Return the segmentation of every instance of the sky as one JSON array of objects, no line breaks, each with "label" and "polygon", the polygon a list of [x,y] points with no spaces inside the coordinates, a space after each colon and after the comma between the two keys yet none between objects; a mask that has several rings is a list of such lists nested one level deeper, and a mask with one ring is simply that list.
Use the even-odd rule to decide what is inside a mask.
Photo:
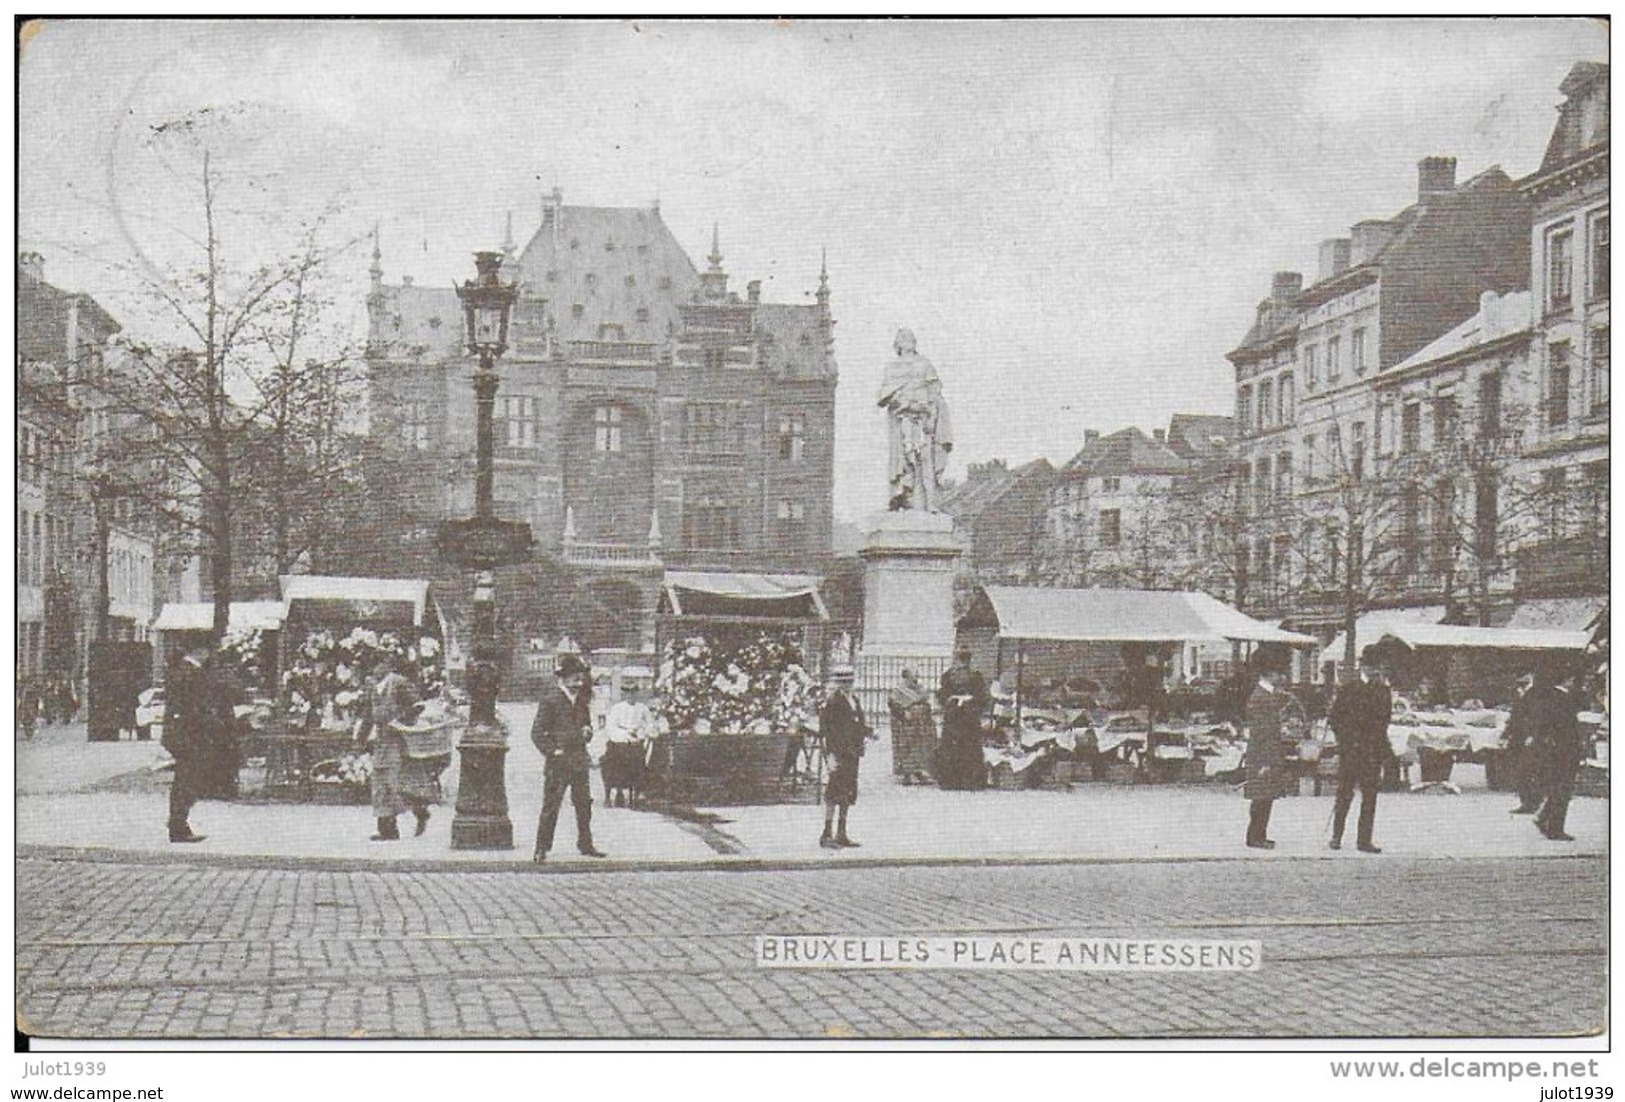
[{"label": "sky", "polygon": [[[155,322],[132,287],[130,258],[165,255],[185,231],[186,182],[155,162],[151,126],[208,107],[241,109],[255,126],[232,201],[288,215],[252,239],[273,241],[297,212],[337,201],[336,229],[354,238],[378,225],[387,279],[446,285],[472,274],[471,252],[499,245],[510,212],[520,246],[537,228],[542,192],[560,186],[568,205],[661,205],[661,215],[700,266],[717,222],[732,287],[759,278],[769,301],[809,302],[827,248],[838,363],[836,514],[854,523],[885,504],[885,420],[872,401],[897,328],[910,327],[942,376],[957,436],[953,470],[987,458],[1064,461],[1082,446],[1084,429],[1156,428],[1177,412],[1232,413],[1234,380],[1224,354],[1241,340],[1275,270],[1315,271],[1317,242],[1413,202],[1419,158],[1455,155],[1459,181],[1496,164],[1516,179],[1535,171],[1552,129],[1562,77],[1577,60],[1607,61],[1606,30],[1585,20],[1177,20],[1095,22],[642,22],[90,21],[47,24],[25,47],[20,71],[19,248],[41,251],[51,283],[93,294],[138,333]],[[339,324],[362,324],[368,255],[358,247],[339,260],[333,286]]]}]

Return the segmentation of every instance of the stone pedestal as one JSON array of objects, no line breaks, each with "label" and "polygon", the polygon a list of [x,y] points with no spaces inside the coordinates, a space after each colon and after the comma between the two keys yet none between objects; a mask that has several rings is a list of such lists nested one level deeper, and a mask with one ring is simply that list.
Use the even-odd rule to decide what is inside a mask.
[{"label": "stone pedestal", "polygon": [[866,661],[879,657],[950,659],[955,639],[954,608],[954,565],[963,550],[953,532],[951,516],[910,510],[884,513],[875,518],[860,553],[865,562],[865,597],[862,651]]}]

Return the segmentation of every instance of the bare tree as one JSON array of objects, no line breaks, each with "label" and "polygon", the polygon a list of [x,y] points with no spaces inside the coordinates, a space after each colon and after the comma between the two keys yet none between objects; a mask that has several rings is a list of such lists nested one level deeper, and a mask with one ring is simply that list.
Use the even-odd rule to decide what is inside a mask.
[{"label": "bare tree", "polygon": [[[302,448],[295,434],[332,425],[309,415],[339,408],[331,378],[344,357],[303,355],[320,311],[314,289],[322,270],[356,242],[327,243],[338,208],[334,202],[302,220],[271,195],[274,173],[258,161],[240,109],[204,110],[151,127],[141,147],[165,188],[165,215],[147,220],[158,229],[140,239],[130,228],[139,218],[113,203],[131,255],[112,265],[143,291],[159,329],[176,334],[173,340],[129,343],[119,369],[103,372],[93,382],[98,405],[122,427],[97,444],[97,461],[103,468],[142,471],[124,489],[143,506],[195,537],[210,559],[216,636],[225,633],[234,591],[237,539],[257,486],[269,485],[280,499],[304,472],[263,466],[266,447],[283,462]],[[272,509],[276,560],[281,567],[291,552],[287,507]]]}]

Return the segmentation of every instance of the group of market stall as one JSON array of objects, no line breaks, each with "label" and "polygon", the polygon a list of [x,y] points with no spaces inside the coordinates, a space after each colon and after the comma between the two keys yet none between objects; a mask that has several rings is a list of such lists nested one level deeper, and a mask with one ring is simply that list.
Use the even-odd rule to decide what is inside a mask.
[{"label": "group of market stall", "polygon": [[[1412,788],[1456,791],[1450,779],[1453,765],[1462,761],[1484,765],[1490,788],[1513,788],[1516,779],[1503,766],[1503,748],[1515,684],[1521,676],[1544,664],[1571,670],[1586,650],[1591,636],[1585,631],[1542,628],[1469,626],[1419,622],[1398,622],[1375,627],[1365,641],[1374,645],[1395,677],[1395,707],[1388,737],[1401,763],[1417,767],[1410,780]],[[1582,730],[1590,747],[1584,767],[1591,780],[1606,779],[1608,756],[1608,722],[1605,714],[1588,706],[1581,709]],[[1344,640],[1339,635],[1331,649],[1339,648]]]},{"label": "group of market stall", "polygon": [[[279,578],[280,601],[233,602],[215,660],[237,698],[240,795],[305,801],[364,802],[370,761],[358,736],[368,679],[386,663],[402,659],[424,698],[440,697],[446,685],[444,621],[426,580],[297,575]],[[206,603],[166,604],[155,622],[160,662],[171,662],[195,644],[212,640],[214,605]]]},{"label": "group of market stall", "polygon": [[[1171,665],[1191,646],[1228,648],[1238,664],[1252,648],[1265,643],[1311,649],[1317,640],[1255,619],[1207,595],[1195,592],[982,586],[959,623],[959,639],[970,646],[980,668],[992,668],[997,684],[984,756],[991,782],[998,787],[1032,787],[1044,780],[1098,778],[1125,781],[1193,782],[1226,775],[1240,767],[1242,749],[1238,732],[1217,696],[1206,711],[1164,709]],[[1098,676],[1084,683],[1098,689],[1105,669],[1115,670],[1131,708],[1107,709],[1104,695],[1077,708],[1033,703],[1031,690],[1040,683],[1077,682],[1067,675],[1080,668]]]}]

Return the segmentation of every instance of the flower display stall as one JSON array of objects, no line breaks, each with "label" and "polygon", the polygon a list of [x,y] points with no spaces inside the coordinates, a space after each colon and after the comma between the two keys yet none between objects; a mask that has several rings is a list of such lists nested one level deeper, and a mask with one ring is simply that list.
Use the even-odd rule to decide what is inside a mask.
[{"label": "flower display stall", "polygon": [[[659,712],[669,733],[663,770],[669,797],[687,802],[728,803],[771,803],[818,793],[817,725],[828,650],[827,616],[813,577],[777,575],[671,573],[665,579],[657,623]],[[802,785],[810,761],[813,785]]]},{"label": "flower display stall", "polygon": [[404,658],[421,697],[439,697],[445,688],[444,627],[425,581],[298,576],[282,579],[286,616],[280,636],[278,693],[274,707],[254,723],[249,750],[263,762],[263,795],[306,802],[365,803],[372,764],[361,738],[369,684],[385,664]]}]

